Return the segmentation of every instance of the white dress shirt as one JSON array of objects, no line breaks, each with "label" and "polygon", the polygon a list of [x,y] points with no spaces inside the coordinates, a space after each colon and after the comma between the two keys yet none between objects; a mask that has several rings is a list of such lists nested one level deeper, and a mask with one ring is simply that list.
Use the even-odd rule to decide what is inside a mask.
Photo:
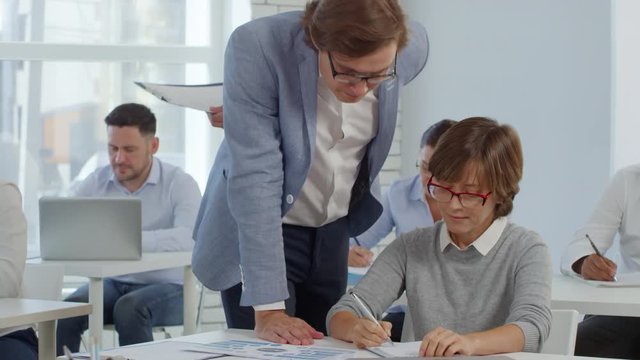
[{"label": "white dress shirt", "polygon": [[[341,103],[326,85],[322,76],[319,76],[317,88],[317,107],[316,138],[313,158],[308,175],[295,202],[283,219],[285,224],[313,227],[319,227],[347,215],[351,198],[351,192],[360,168],[360,164],[366,153],[367,145],[377,135],[378,125],[378,101],[373,91],[369,91],[358,103]],[[286,308],[283,300],[279,302],[253,306],[255,311],[278,310]]]},{"label": "white dress shirt", "polygon": [[583,257],[595,253],[584,234],[588,234],[598,249],[604,254],[611,246],[617,232],[620,237],[620,254],[621,262],[618,266],[618,272],[622,273],[640,271],[640,163],[621,169],[615,174],[585,226],[576,232],[573,239],[569,244],[562,258],[561,267],[562,272],[566,274],[574,273],[571,266],[576,261]]},{"label": "white dress shirt", "polygon": [[338,100],[325,83],[321,75],[318,80],[316,135],[314,154],[308,175],[294,204],[282,221],[287,224],[314,227],[325,225],[347,215],[351,198],[351,192],[360,168],[360,164],[366,153],[367,146],[377,133],[378,127],[378,118],[377,114],[378,102],[373,91],[369,91],[358,103],[344,103]]}]

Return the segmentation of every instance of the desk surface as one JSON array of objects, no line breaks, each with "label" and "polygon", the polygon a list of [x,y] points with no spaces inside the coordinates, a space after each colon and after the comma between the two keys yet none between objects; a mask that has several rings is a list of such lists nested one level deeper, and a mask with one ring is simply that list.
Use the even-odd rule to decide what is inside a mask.
[{"label": "desk surface", "polygon": [[554,309],[574,309],[583,314],[607,315],[618,316],[633,316],[640,317],[640,287],[597,287],[567,276],[556,274],[553,278],[551,307]]},{"label": "desk surface", "polygon": [[69,275],[100,278],[109,277],[155,270],[189,266],[191,263],[191,251],[185,252],[175,252],[143,253],[141,260],[95,261],[87,261],[73,260],[59,261],[43,260],[40,258],[27,260],[31,264],[63,264],[65,275]]},{"label": "desk surface", "polygon": [[55,301],[27,299],[7,298],[2,298],[0,301],[0,324],[4,327],[10,327],[19,326],[77,316],[86,315],[91,312],[91,305],[84,303],[79,303]]},{"label": "desk surface", "polygon": [[[232,330],[221,330],[180,337],[164,340],[162,341],[178,341],[204,344],[219,341],[233,339],[256,339],[253,332],[254,331],[230,329]],[[571,359],[596,360],[600,358],[557,355],[530,353],[513,353],[505,355],[515,360],[567,360]],[[327,338],[320,340],[316,340],[315,345],[337,348],[350,349],[356,349],[353,344],[331,338]],[[364,358],[369,358],[376,357],[372,353],[364,350],[358,350],[355,357]],[[120,354],[126,355],[126,347],[111,350],[111,355]],[[154,343],[147,343],[139,345],[151,345]]]}]

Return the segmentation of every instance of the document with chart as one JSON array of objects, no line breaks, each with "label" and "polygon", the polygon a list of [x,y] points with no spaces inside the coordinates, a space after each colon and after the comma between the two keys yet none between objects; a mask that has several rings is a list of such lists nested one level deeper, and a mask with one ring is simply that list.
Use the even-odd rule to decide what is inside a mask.
[{"label": "document with chart", "polygon": [[228,340],[206,344],[215,352],[229,355],[257,359],[269,359],[273,360],[277,359],[306,360],[343,359],[354,357],[356,353],[356,350],[323,347],[315,345],[309,346],[300,346],[274,343],[256,340]]},{"label": "document with chart", "polygon": [[184,85],[162,84],[143,82],[135,82],[135,84],[163,101],[178,105],[208,112],[210,107],[215,106],[222,106],[222,98],[223,88],[222,83],[218,83],[195,85]]}]

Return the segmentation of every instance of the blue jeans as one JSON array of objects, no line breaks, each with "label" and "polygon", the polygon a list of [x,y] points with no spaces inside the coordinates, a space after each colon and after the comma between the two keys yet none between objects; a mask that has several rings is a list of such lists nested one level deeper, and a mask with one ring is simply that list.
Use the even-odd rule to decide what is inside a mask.
[{"label": "blue jeans", "polygon": [[5,359],[36,360],[38,359],[38,341],[35,332],[31,327],[27,329],[13,332],[0,337],[0,358]]},{"label": "blue jeans", "polygon": [[[121,346],[151,341],[153,340],[152,331],[152,326],[163,326],[180,325],[183,321],[183,290],[181,285],[173,284],[135,284],[122,282],[112,279],[104,279],[104,324],[114,324],[119,336],[119,342]],[[57,328],[57,356],[63,355],[63,345],[67,345],[72,352],[78,352],[82,334],[88,327],[88,316],[82,316],[59,320]],[[64,300],[71,302],[88,302],[88,285],[84,285]]]}]

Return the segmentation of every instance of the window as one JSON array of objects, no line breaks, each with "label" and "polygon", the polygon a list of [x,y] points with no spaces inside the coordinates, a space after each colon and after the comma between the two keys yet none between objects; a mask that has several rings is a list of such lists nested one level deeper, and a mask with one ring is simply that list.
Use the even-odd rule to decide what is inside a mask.
[{"label": "window", "polygon": [[[234,27],[250,18],[249,7],[238,7],[235,0],[215,2],[197,0],[3,0],[0,5],[0,103],[0,178],[15,182],[23,192],[25,212],[29,223],[29,247],[32,252],[38,248],[38,200],[41,196],[65,194],[70,184],[97,167],[108,163],[106,155],[106,132],[103,120],[106,114],[117,105],[126,102],[140,102],[150,107],[158,119],[158,135],[161,140],[159,157],[184,168],[204,187],[207,173],[222,135],[221,131],[210,128],[205,114],[161,102],[135,85],[134,81],[185,84],[216,82],[222,81],[223,38]],[[223,21],[223,17],[234,19],[235,23]]]}]

